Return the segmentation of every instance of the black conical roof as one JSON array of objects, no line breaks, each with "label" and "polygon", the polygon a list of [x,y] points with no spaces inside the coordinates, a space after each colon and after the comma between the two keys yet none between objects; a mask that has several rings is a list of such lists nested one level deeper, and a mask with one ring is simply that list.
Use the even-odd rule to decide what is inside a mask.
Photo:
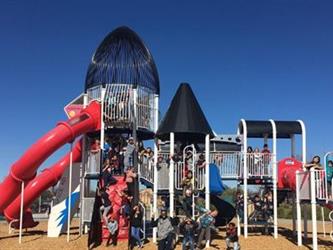
[{"label": "black conical roof", "polygon": [[155,94],[159,94],[160,89],[158,72],[153,58],[150,52],[140,37],[132,30],[125,26],[123,26],[116,29],[107,35],[96,50],[89,65],[87,72],[85,84],[85,90],[95,86],[107,84],[113,84],[117,83],[143,86],[152,90]]},{"label": "black conical roof", "polygon": [[192,90],[188,83],[181,83],[160,125],[157,132],[157,137],[163,140],[168,140],[171,132],[174,132],[177,141],[194,141],[203,140],[207,134],[213,137],[213,132]]}]

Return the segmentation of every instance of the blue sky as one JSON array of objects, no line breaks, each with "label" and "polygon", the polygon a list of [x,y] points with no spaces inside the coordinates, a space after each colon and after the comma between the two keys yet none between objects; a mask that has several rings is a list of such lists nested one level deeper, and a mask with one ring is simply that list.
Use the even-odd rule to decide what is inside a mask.
[{"label": "blue sky", "polygon": [[[0,1],[0,59],[1,85],[0,112],[1,116],[0,180],[7,174],[10,166],[35,140],[54,127],[59,120],[66,119],[63,108],[66,104],[82,92],[88,63],[94,51],[103,38],[117,26],[126,25],[135,30],[143,39],[152,52],[159,71],[161,86],[161,112],[165,111],[180,82],[190,83],[213,129],[219,133],[235,133],[238,122],[241,118],[254,119],[280,119],[285,120],[304,119],[308,132],[308,155],[321,154],[328,150],[333,150],[332,118],[333,66],[333,1],[284,0],[268,1],[233,1],[169,1],[71,1]],[[280,158],[288,154],[289,144],[282,141],[279,145]],[[65,147],[49,159],[44,166],[54,162],[69,147]]]}]

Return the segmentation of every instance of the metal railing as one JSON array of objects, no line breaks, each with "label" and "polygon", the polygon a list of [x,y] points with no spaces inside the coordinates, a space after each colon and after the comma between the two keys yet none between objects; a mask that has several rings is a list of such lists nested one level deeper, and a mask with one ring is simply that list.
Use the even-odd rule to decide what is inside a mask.
[{"label": "metal railing", "polygon": [[244,157],[246,157],[247,163],[248,177],[253,178],[272,177],[273,172],[272,165],[273,154],[263,153],[248,153],[236,152],[216,151],[210,153],[210,162],[215,164],[219,167],[220,173],[222,178],[229,179],[235,179],[243,177],[244,167]]},{"label": "metal railing", "polygon": [[131,103],[132,97],[132,89],[131,85],[125,84],[108,84],[106,86],[104,102],[104,121],[107,126],[124,126],[124,124],[127,128],[131,120],[131,115],[132,101]]},{"label": "metal railing", "polygon": [[189,168],[193,166],[188,166],[182,162],[176,162],[175,165],[175,179],[174,177],[175,183],[175,188],[179,190],[183,190],[183,184],[182,186],[183,181],[186,176],[187,171],[191,170],[193,173],[193,186],[195,190],[200,190],[204,189],[205,185],[205,167],[200,167],[196,165],[195,164],[194,169]]},{"label": "metal railing", "polygon": [[246,155],[247,159],[248,173],[248,177],[271,177],[273,172],[272,169],[272,164],[273,155],[268,153],[247,153]]},{"label": "metal railing", "polygon": [[142,178],[149,182],[153,184],[154,180],[154,164],[152,159],[146,158],[141,158],[140,161],[141,161],[139,165],[139,172],[140,178]]},{"label": "metal railing", "polygon": [[140,205],[142,209],[142,213],[143,225],[142,229],[139,230],[142,232],[142,236],[141,240],[144,240],[146,237],[146,209],[143,203],[139,202],[139,206]]},{"label": "metal railing", "polygon": [[169,190],[169,167],[170,157],[169,153],[165,152],[159,152],[158,155],[157,169],[158,185],[158,189],[161,190]]},{"label": "metal railing", "polygon": [[102,90],[101,86],[96,86],[94,87],[93,87],[87,90],[88,103],[93,100],[101,101],[101,88]]},{"label": "metal railing", "polygon": [[155,107],[154,100],[154,93],[152,92],[148,89],[141,86],[137,88],[137,99],[136,103],[137,115],[137,126],[143,128],[147,129],[151,131],[155,131],[154,125],[155,115],[157,107]]},{"label": "metal railing", "polygon": [[326,171],[324,170],[314,170],[315,182],[315,184],[316,198],[320,200],[327,200],[328,198],[327,182],[326,177]]},{"label": "metal railing", "polygon": [[213,163],[219,167],[221,177],[224,178],[236,179],[242,176],[242,170],[243,172],[242,163],[242,154],[241,152],[237,152],[215,151],[216,152],[211,152],[210,157],[210,163]]},{"label": "metal railing", "polygon": [[[133,121],[134,109],[135,111],[137,120],[136,124],[138,128],[143,128],[149,131],[154,131],[156,130],[154,122],[158,107],[155,107],[155,94],[150,89],[140,86],[133,88],[133,85],[118,83],[116,84],[108,84],[105,86],[104,107],[103,111],[104,115],[104,122],[107,127],[130,127]],[[88,103],[93,100],[101,101],[102,86],[97,86],[87,90]]]}]

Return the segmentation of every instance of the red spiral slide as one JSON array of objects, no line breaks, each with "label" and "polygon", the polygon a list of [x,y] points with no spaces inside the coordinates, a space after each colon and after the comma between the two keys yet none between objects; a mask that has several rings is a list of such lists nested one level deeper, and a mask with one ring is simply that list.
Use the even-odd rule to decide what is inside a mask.
[{"label": "red spiral slide", "polygon": [[[85,133],[95,131],[100,129],[100,103],[93,101],[77,115],[65,122],[59,122],[57,126],[42,137],[25,152],[20,159],[13,164],[8,175],[0,185],[0,213],[4,213],[8,220],[19,218],[21,182],[25,182],[24,201],[24,207],[25,209],[46,189],[57,183],[66,168],[69,164],[69,153],[50,168],[42,172],[39,176],[35,177],[38,168],[49,156],[66,143],[72,142],[77,137]],[[81,146],[78,142],[73,149],[73,162],[80,161],[81,155]],[[31,227],[33,223],[31,213],[25,211],[25,218],[24,227]]]}]

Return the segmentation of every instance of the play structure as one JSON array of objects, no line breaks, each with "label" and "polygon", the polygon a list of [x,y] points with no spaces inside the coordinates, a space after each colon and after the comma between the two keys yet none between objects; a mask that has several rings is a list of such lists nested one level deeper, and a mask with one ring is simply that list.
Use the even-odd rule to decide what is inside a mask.
[{"label": "play structure", "polygon": [[[40,196],[43,191],[58,184],[57,201],[53,204],[48,223],[48,237],[56,237],[65,232],[69,241],[71,219],[79,207],[80,233],[89,233],[89,244],[99,244],[108,237],[108,231],[100,213],[101,202],[100,191],[103,184],[101,180],[106,148],[106,137],[127,140],[132,137],[135,142],[153,141],[153,157],[146,162],[139,159],[137,146],[133,154],[133,166],[136,173],[133,200],[143,210],[142,238],[146,238],[147,228],[147,210],[157,218],[159,211],[158,201],[163,197],[167,199],[170,217],[185,218],[179,201],[183,193],[183,180],[190,170],[193,174],[191,185],[195,191],[192,195],[192,217],[196,218],[198,214],[198,201],[203,201],[202,209],[210,210],[212,207],[218,210],[216,225],[224,226],[236,216],[238,224],[238,235],[243,228],[244,238],[248,237],[248,227],[258,224],[273,228],[273,237],[278,238],[277,205],[289,195],[293,195],[295,216],[293,223],[295,233],[297,226],[298,245],[302,245],[301,206],[310,203],[312,208],[313,249],[317,249],[317,223],[316,206],[324,206],[332,210],[333,206],[332,198],[333,190],[328,188],[328,183],[332,182],[326,171],[326,166],[333,153],[328,153],[325,157],[325,168],[321,170],[306,170],[306,131],[304,121],[257,121],[241,119],[235,135],[219,135],[213,132],[189,84],[181,83],[163,119],[159,121],[159,104],[160,90],[158,73],[152,55],[138,35],[127,27],[120,27],[109,34],[97,48],[91,60],[87,73],[84,92],[66,106],[65,111],[69,119],[58,123],[56,127],[42,137],[25,152],[11,167],[8,175],[0,185],[0,211],[9,223],[9,227],[20,229],[20,243],[23,228],[31,228],[37,225],[29,208],[32,202]],[[273,190],[273,213],[270,218],[259,221],[249,214],[248,193],[250,184]],[[115,184],[107,188],[108,197],[113,205],[111,214],[119,223],[118,239],[128,239],[130,224],[121,212],[123,206],[121,193],[128,187],[123,176],[117,176]],[[243,215],[236,214],[234,203],[220,198],[225,189],[224,181],[234,181],[244,193]],[[37,174],[38,167],[53,153],[66,144],[70,144],[70,151],[61,160]],[[281,139],[289,139],[291,143],[291,157],[277,161],[277,141]],[[263,139],[263,143],[271,145],[272,152],[248,152],[249,139]],[[144,204],[139,198],[140,187],[153,189],[151,208]],[[296,157],[296,136],[301,136],[301,162]],[[153,229],[153,241],[156,242],[157,232]],[[304,231],[307,232],[305,219]],[[329,216],[333,221],[333,212]]]}]

